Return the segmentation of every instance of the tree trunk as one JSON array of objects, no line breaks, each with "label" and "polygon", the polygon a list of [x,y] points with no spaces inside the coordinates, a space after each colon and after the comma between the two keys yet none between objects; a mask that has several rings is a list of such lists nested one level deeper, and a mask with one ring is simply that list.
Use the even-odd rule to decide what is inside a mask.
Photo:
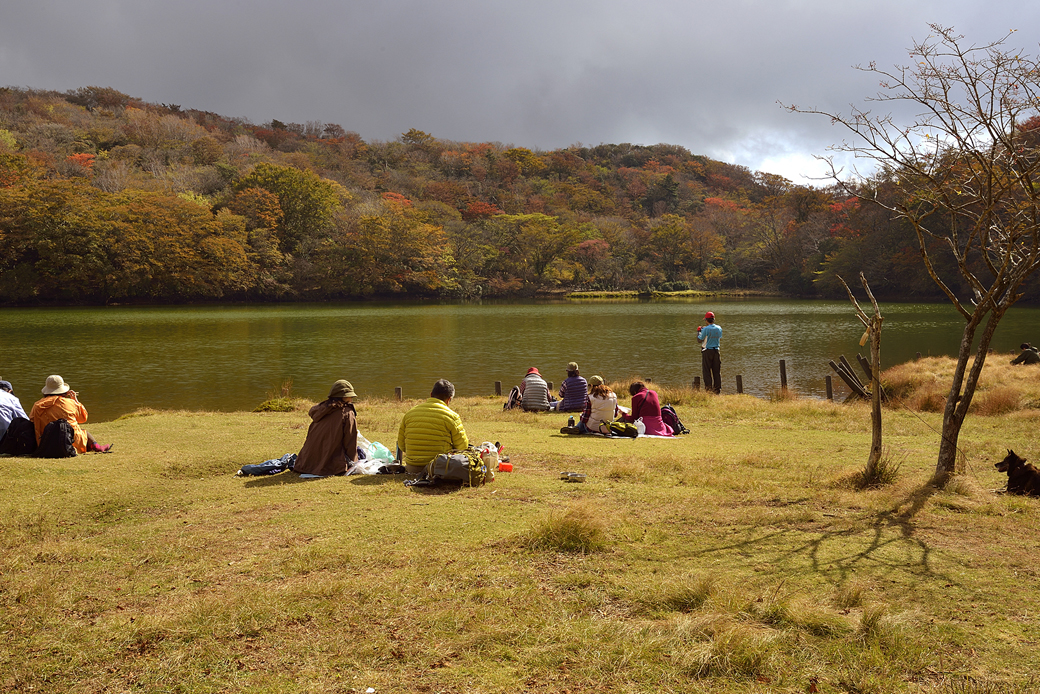
[{"label": "tree trunk", "polygon": [[[877,311],[869,328],[871,344],[871,395],[872,417],[872,444],[867,466],[875,466],[880,460],[882,456],[882,393],[880,380],[881,366],[881,325],[882,319]],[[867,281],[864,279],[864,287]]]},{"label": "tree trunk", "polygon": [[983,331],[970,371],[965,375],[976,330],[983,317],[976,312],[968,322],[963,333],[953,380],[944,411],[942,434],[936,470],[936,475],[941,483],[961,471],[957,467],[958,440],[961,429],[974,395],[996,327],[1007,307],[999,307],[990,314]]}]

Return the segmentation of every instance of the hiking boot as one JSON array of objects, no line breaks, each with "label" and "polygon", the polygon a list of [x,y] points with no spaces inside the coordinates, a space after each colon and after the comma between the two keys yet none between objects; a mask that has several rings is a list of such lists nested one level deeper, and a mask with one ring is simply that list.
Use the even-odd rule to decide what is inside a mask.
[{"label": "hiking boot", "polygon": [[581,434],[581,429],[577,426],[565,426],[560,429],[560,433],[576,435]]}]

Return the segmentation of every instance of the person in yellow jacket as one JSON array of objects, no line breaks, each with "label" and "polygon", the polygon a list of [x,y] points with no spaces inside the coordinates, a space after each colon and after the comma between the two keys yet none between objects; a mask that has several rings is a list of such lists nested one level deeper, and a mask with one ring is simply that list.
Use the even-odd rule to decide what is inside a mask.
[{"label": "person in yellow jacket", "polygon": [[74,432],[73,445],[77,452],[82,453],[89,451],[100,452],[110,452],[112,445],[99,445],[91,434],[79,426],[87,421],[87,409],[79,402],[76,394],[60,375],[51,375],[46,380],[45,387],[41,390],[44,397],[36,402],[31,409],[30,416],[34,426],[37,443],[39,443],[44,429],[50,422],[64,419],[68,421]]},{"label": "person in yellow jacket", "polygon": [[418,474],[440,454],[467,448],[469,442],[459,415],[448,406],[455,393],[454,384],[442,378],[436,382],[428,399],[409,410],[404,416],[399,427],[397,442],[399,454],[403,453],[403,463],[408,473]]}]

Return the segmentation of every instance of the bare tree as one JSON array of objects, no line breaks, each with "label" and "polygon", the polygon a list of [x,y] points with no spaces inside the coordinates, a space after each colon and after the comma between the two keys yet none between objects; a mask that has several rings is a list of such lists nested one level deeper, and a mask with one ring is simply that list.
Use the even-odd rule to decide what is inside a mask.
[{"label": "bare tree", "polygon": [[868,470],[876,469],[883,452],[882,439],[882,412],[881,408],[882,390],[880,382],[881,362],[880,356],[882,317],[878,304],[862,271],[859,276],[873,309],[873,315],[868,316],[860,306],[853,293],[843,278],[838,275],[838,279],[845,288],[855,309],[857,316],[864,325],[865,331],[861,345],[868,339],[871,341],[870,380],[871,391],[872,443],[867,465]]},{"label": "bare tree", "polygon": [[[831,162],[831,176],[846,192],[890,210],[914,229],[926,271],[965,320],[953,381],[946,400],[936,474],[943,481],[957,472],[957,442],[997,325],[1008,309],[1020,298],[1019,287],[1040,264],[1040,125],[1040,60],[1005,48],[1010,34],[993,43],[965,45],[964,37],[933,23],[929,37],[911,48],[911,65],[884,70],[873,64],[857,68],[880,78],[881,91],[867,101],[895,107],[910,105],[917,113],[901,124],[891,115],[877,115],[854,106],[848,116],[792,106],[792,111],[826,115],[853,135],[832,149],[879,165],[878,179],[893,183],[897,193],[889,199],[856,175],[849,179]],[[940,276],[939,254],[951,254],[961,279]]]}]

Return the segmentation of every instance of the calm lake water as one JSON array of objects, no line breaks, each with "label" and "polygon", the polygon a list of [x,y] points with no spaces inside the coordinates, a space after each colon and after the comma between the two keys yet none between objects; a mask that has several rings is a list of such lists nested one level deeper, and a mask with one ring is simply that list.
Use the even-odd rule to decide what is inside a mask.
[{"label": "calm lake water", "polygon": [[[437,377],[454,381],[460,395],[493,394],[495,380],[506,390],[521,379],[529,366],[536,366],[559,387],[569,360],[578,361],[583,375],[601,374],[609,380],[638,374],[664,384],[686,384],[700,374],[700,357],[694,336],[706,310],[713,310],[724,333],[722,344],[723,392],[735,393],[735,375],[742,374],[745,393],[762,396],[779,387],[779,360],[785,359],[789,385],[805,395],[824,397],[828,360],[843,354],[853,362],[857,352],[868,355],[869,346],[858,346],[863,329],[848,302],[750,299],[720,299],[708,301],[583,301],[466,304],[372,303],[35,309],[0,309],[0,377],[12,382],[27,411],[50,373],[58,373],[78,391],[93,420],[108,420],[141,407],[228,411],[252,409],[292,378],[295,394],[319,400],[336,378],[350,379],[360,397],[390,397],[399,385],[407,398],[426,396]],[[946,304],[883,304],[882,360],[884,368],[923,354],[955,354],[964,321]],[[1010,353],[1022,341],[1040,341],[1040,308],[1013,308],[999,326],[993,348]],[[847,391],[835,376],[835,393]]]}]

